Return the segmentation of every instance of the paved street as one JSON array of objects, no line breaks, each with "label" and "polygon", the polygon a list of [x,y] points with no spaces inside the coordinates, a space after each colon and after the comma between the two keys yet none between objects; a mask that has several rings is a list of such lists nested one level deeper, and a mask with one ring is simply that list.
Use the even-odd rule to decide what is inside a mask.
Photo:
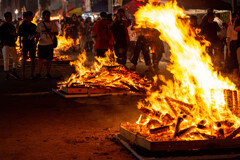
[{"label": "paved street", "polygon": [[[108,159],[121,160],[136,159],[112,137],[119,132],[119,127],[121,122],[135,122],[141,113],[137,108],[137,103],[141,96],[110,96],[86,98],[80,98],[66,99],[52,92],[51,89],[57,87],[57,81],[67,79],[71,73],[75,70],[73,66],[63,65],[53,65],[52,70],[53,79],[48,79],[32,80],[28,79],[24,80],[15,80],[13,79],[8,81],[4,80],[3,66],[0,69],[0,95],[1,99],[0,112],[0,159],[8,160],[13,159],[22,160],[45,159],[79,159],[83,160]],[[140,63],[137,69],[138,73],[143,73],[146,69],[144,63]],[[26,77],[28,77],[30,72],[30,67],[27,67],[27,73]],[[162,63],[163,70],[166,63]],[[92,55],[88,54],[89,58],[92,59]],[[19,76],[21,70],[19,68]]]}]

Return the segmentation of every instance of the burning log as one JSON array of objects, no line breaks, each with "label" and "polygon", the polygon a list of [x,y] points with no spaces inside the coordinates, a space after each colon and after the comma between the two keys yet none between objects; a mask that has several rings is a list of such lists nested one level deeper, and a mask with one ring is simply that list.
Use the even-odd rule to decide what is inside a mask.
[{"label": "burning log", "polygon": [[215,122],[217,126],[217,127],[221,127],[223,125],[227,127],[231,127],[235,124],[234,123],[227,120],[223,121],[219,121]]},{"label": "burning log", "polygon": [[216,136],[203,133],[199,133],[205,138],[210,139],[216,139]]},{"label": "burning log", "polygon": [[167,123],[165,124],[167,124],[171,123],[174,119],[172,116],[167,113],[162,117],[162,121],[165,122]]},{"label": "burning log", "polygon": [[152,117],[161,118],[159,117],[163,114],[161,112],[153,110],[154,109],[150,109],[142,106],[139,108],[139,110],[148,115]]},{"label": "burning log", "polygon": [[216,139],[216,136],[203,133],[197,132],[191,132],[191,135],[200,135],[205,139],[210,139],[211,140]]},{"label": "burning log", "polygon": [[233,91],[233,104],[234,114],[237,116],[239,116],[239,108],[238,95],[239,93],[237,91]]},{"label": "burning log", "polygon": [[175,136],[180,137],[181,137],[185,135],[191,131],[192,130],[196,128],[196,126],[191,126],[189,127],[184,129],[178,132],[179,133]]},{"label": "burning log", "polygon": [[135,87],[134,86],[122,81],[120,81],[122,84],[130,88],[130,90],[136,92],[140,93],[140,91]]},{"label": "burning log", "polygon": [[232,90],[228,89],[224,89],[224,98],[226,103],[226,107],[229,108],[233,113],[233,95]]},{"label": "burning log", "polygon": [[177,112],[173,106],[172,105],[168,97],[165,97],[165,99],[167,103],[175,115],[176,116],[177,116]]},{"label": "burning log", "polygon": [[206,122],[206,120],[202,120],[197,124],[197,128],[200,129],[206,129],[209,128],[205,126]]},{"label": "burning log", "polygon": [[238,95],[237,100],[238,106],[236,107],[235,112],[238,117],[240,116],[240,90],[237,91],[237,97]]},{"label": "burning log", "polygon": [[155,129],[150,129],[150,133],[153,134],[155,134],[169,131],[170,130],[170,126],[161,126],[163,127],[153,128]]},{"label": "burning log", "polygon": [[149,129],[153,127],[156,128],[160,127],[161,125],[161,124],[158,120],[154,119],[151,119],[147,124],[147,128],[149,128]]},{"label": "burning log", "polygon": [[181,110],[182,111],[186,114],[191,116],[192,117],[194,116],[186,109],[182,106],[179,106],[179,107]]},{"label": "burning log", "polygon": [[207,129],[209,128],[203,125],[199,124],[197,126],[198,129]]},{"label": "burning log", "polygon": [[224,131],[221,127],[218,131],[218,132],[223,139],[224,137]]},{"label": "burning log", "polygon": [[181,124],[185,117],[184,118],[182,117],[178,117],[176,125],[174,134],[174,138],[178,136],[179,128],[180,124]]},{"label": "burning log", "polygon": [[194,105],[186,103],[175,99],[170,97],[167,97],[170,101],[174,102],[186,107],[190,110],[194,107],[192,106]]},{"label": "burning log", "polygon": [[236,130],[226,137],[226,139],[233,139],[239,132],[240,134],[240,127],[236,129]]}]

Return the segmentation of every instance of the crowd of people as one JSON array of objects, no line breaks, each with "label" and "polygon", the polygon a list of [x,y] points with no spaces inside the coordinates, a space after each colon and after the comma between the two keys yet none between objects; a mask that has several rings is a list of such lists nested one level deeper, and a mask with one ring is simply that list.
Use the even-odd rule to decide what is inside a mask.
[{"label": "crowd of people", "polygon": [[[22,74],[21,78],[25,80],[25,64],[27,59],[31,58],[31,78],[41,78],[43,63],[46,60],[46,68],[47,72],[45,78],[51,78],[50,69],[51,71],[51,62],[53,58],[53,53],[57,43],[56,35],[61,35],[73,39],[74,43],[72,49],[74,51],[81,49],[96,53],[96,56],[105,57],[105,52],[110,49],[114,51],[117,57],[117,62],[125,67],[128,58],[133,65],[128,69],[135,71],[138,63],[141,59],[141,52],[145,62],[148,67],[147,71],[155,71],[159,70],[159,62],[166,51],[166,44],[159,37],[161,33],[157,29],[143,28],[136,28],[134,17],[130,19],[127,17],[123,9],[119,9],[115,15],[109,14],[105,12],[100,12],[100,18],[95,22],[89,17],[84,20],[81,16],[74,14],[69,18],[63,20],[58,23],[50,20],[51,13],[46,10],[42,13],[42,21],[38,21],[37,26],[32,22],[34,15],[31,11],[24,12],[23,19],[21,25],[14,25],[12,21],[12,15],[10,11],[4,14],[5,22],[1,21],[0,32],[0,38],[2,49],[4,64],[4,70],[7,81],[11,76],[20,79],[16,71],[18,61],[16,49],[16,41],[18,37],[22,53]],[[230,25],[223,23],[218,15],[216,16],[212,9],[208,9],[206,14],[202,18],[201,22],[198,26],[198,21],[197,16],[192,15],[189,19],[190,25],[193,29],[200,28],[201,30],[200,35],[203,35],[211,44],[206,51],[212,59],[214,66],[219,67],[223,66],[236,77],[239,77],[240,51],[240,33],[240,21],[238,13],[233,13]],[[35,67],[36,51],[38,51],[38,57],[39,61],[37,74],[35,76]],[[13,58],[12,71],[9,73],[9,56]],[[224,46],[227,46],[227,57],[224,57]]]},{"label": "crowd of people", "polygon": [[[203,17],[199,27],[201,30],[201,34],[210,42],[210,46],[207,48],[207,52],[210,56],[215,67],[219,69],[222,67],[223,69],[226,73],[230,73],[233,80],[239,81],[240,71],[239,73],[240,65],[240,37],[239,33],[240,29],[240,23],[239,14],[237,13],[232,13],[231,18],[231,22],[229,22],[229,24],[222,22],[220,16],[214,13],[213,9],[209,8],[206,13]],[[227,49],[226,55],[224,57],[224,49],[225,45]]]}]

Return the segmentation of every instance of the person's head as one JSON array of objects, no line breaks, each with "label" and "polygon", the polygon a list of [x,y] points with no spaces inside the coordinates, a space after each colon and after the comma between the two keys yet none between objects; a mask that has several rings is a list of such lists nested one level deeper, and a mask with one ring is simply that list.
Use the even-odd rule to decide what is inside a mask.
[{"label": "person's head", "polygon": [[215,16],[215,14],[214,13],[210,13],[206,16],[208,17],[208,21],[209,23],[213,23]]},{"label": "person's head", "polygon": [[46,10],[44,12],[43,10],[42,16],[45,22],[46,21],[50,21],[50,15],[51,15],[50,11]]},{"label": "person's head", "polygon": [[112,16],[112,14],[108,14],[107,17],[108,21],[111,22],[113,21]]},{"label": "person's head", "polygon": [[30,22],[33,20],[33,12],[29,11],[27,11],[26,14],[26,20]]},{"label": "person's head", "polygon": [[82,20],[82,16],[79,15],[77,18],[78,21],[80,22]]},{"label": "person's head", "polygon": [[107,13],[106,12],[102,12],[101,11],[100,16],[102,19],[106,19],[107,17]]},{"label": "person's head", "polygon": [[12,13],[10,12],[6,12],[4,15],[4,17],[7,23],[11,23],[12,21]]},{"label": "person's head", "polygon": [[75,21],[77,21],[77,15],[75,14],[72,15],[72,20]]},{"label": "person's head", "polygon": [[208,8],[207,10],[207,14],[212,13],[213,13],[213,8]]},{"label": "person's head", "polygon": [[91,23],[92,21],[91,17],[87,17],[89,18],[86,18],[85,22],[87,23]]},{"label": "person's head", "polygon": [[117,14],[119,19],[121,19],[125,14],[125,12],[123,8],[119,8],[121,9],[118,9]]},{"label": "person's head", "polygon": [[26,13],[28,12],[24,12],[23,15],[23,19],[26,20]]}]

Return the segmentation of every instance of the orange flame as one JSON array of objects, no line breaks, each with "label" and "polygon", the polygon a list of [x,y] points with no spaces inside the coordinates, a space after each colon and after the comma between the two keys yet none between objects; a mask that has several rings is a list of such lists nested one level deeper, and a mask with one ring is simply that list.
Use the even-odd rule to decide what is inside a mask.
[{"label": "orange flame", "polygon": [[65,82],[59,82],[60,87],[72,87],[73,84],[75,88],[76,87],[90,87],[94,88],[97,86],[108,90],[111,92],[121,92],[119,91],[128,92],[146,92],[146,87],[150,87],[150,83],[143,78],[131,71],[127,71],[125,67],[120,65],[116,61],[116,57],[113,51],[109,50],[105,53],[106,57],[95,57],[96,61],[92,63],[88,62],[87,59],[86,53],[84,50],[79,55],[77,60],[71,63],[71,64],[75,66],[77,74],[72,74],[69,79]]},{"label": "orange flame", "polygon": [[[147,134],[149,139],[154,140],[165,140],[182,139],[186,140],[203,139],[203,136],[199,135],[204,131],[198,128],[199,124],[204,120],[203,126],[209,129],[203,132],[210,135],[217,135],[220,128],[216,124],[221,121],[231,121],[234,125],[230,127],[222,128],[226,134],[230,134],[232,130],[236,129],[240,123],[239,118],[234,115],[226,105],[226,95],[224,98],[224,89],[236,90],[236,86],[229,79],[222,76],[215,71],[214,70],[211,59],[206,52],[206,46],[210,44],[203,40],[202,43],[196,39],[197,34],[196,31],[191,28],[188,22],[184,20],[187,17],[182,8],[178,7],[176,1],[166,3],[163,5],[154,6],[150,4],[140,8],[135,15],[138,27],[157,29],[161,33],[160,37],[163,41],[167,42],[170,47],[172,64],[169,65],[167,69],[173,74],[174,81],[165,79],[164,76],[155,77],[155,80],[161,80],[166,84],[159,87],[160,90],[152,93],[149,90],[149,96],[143,101],[139,102],[138,107],[140,110],[147,114],[149,119],[157,119],[157,123],[164,128],[160,128],[164,133],[152,135],[150,130],[144,127],[137,131],[143,134]],[[181,128],[185,136],[176,136]],[[191,134],[199,132],[198,136]],[[123,124],[124,127],[128,126]]]}]

